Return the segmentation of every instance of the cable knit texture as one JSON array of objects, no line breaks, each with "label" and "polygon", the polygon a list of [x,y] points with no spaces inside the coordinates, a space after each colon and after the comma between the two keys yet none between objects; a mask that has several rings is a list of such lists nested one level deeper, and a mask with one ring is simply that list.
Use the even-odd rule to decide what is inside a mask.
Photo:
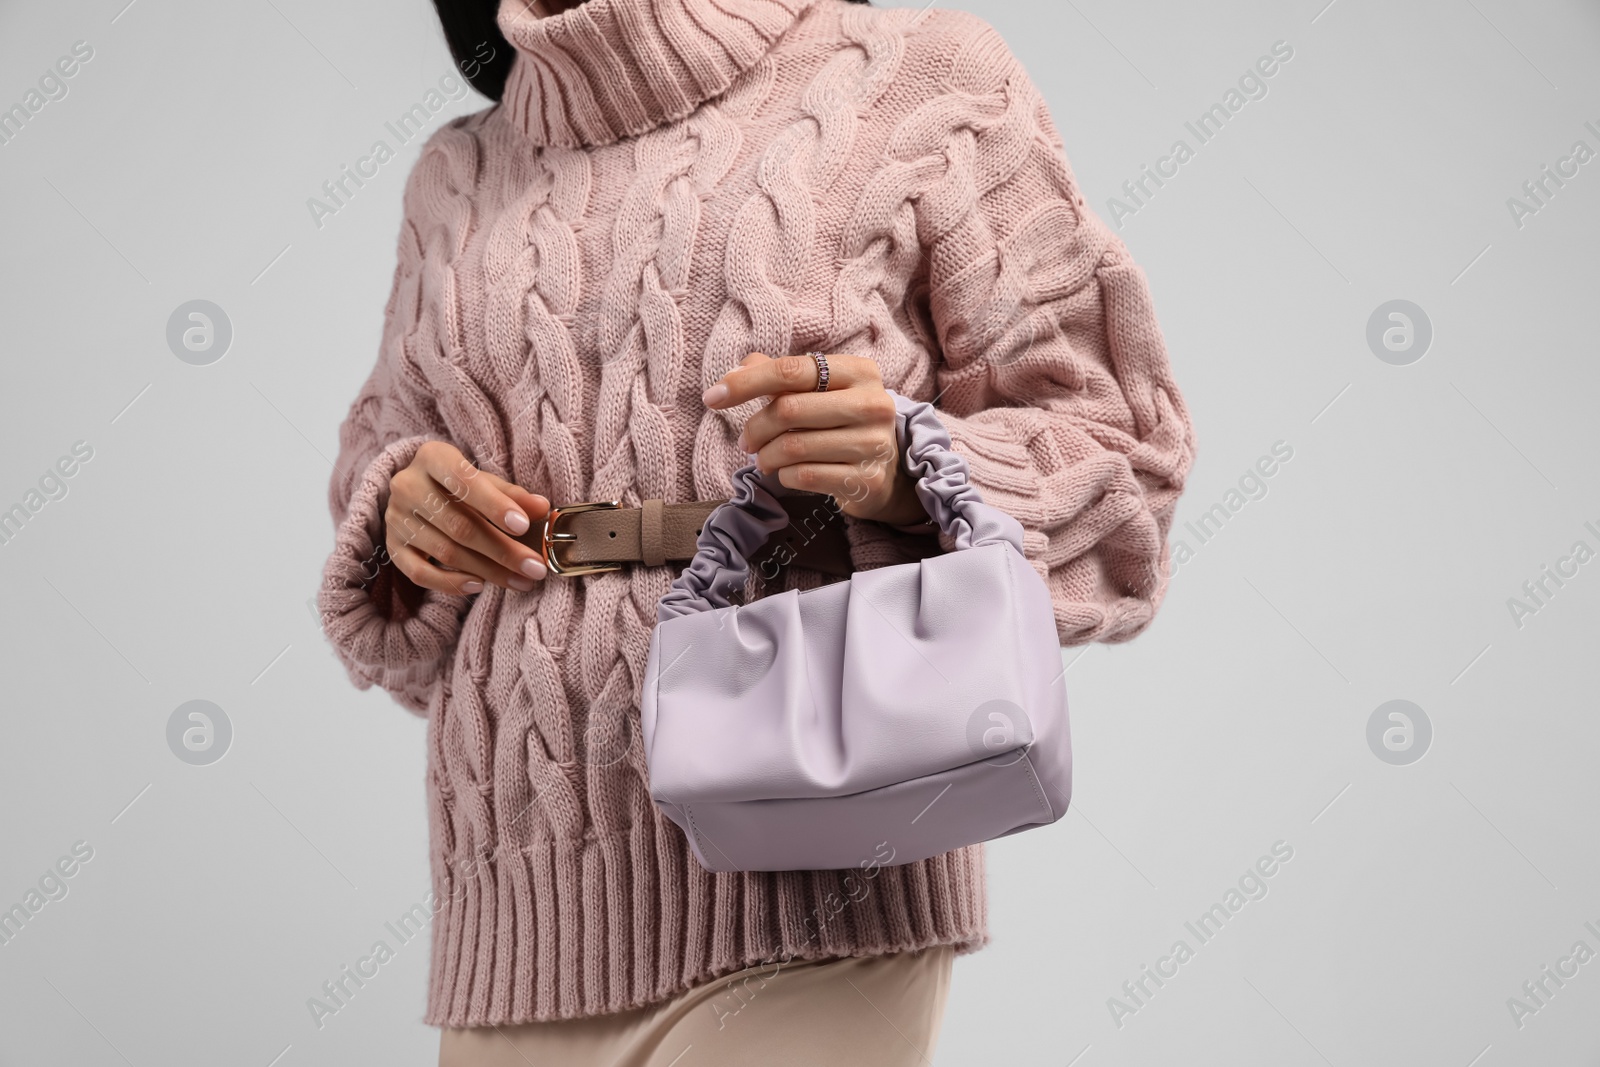
[{"label": "cable knit texture", "polygon": [[[658,604],[676,572],[666,565],[542,583],[530,594],[490,588],[470,599],[419,589],[383,553],[388,480],[429,440],[451,441],[478,465],[560,503],[599,499],[682,501],[727,496],[743,456],[736,435],[760,402],[711,412],[699,393],[750,353],[842,352],[875,359],[889,388],[935,405],[983,497],[1022,523],[1026,556],[1050,584],[1061,642],[1124,641],[1147,627],[1165,592],[1166,536],[1195,446],[1142,273],[1081,197],[1045,103],[999,36],[977,17],[945,9],[883,9],[831,0],[593,0],[546,20],[503,0],[499,24],[518,52],[501,103],[438,129],[411,173],[379,360],[346,417],[329,500],[338,533],[319,597],[327,634],[358,687],[381,686],[428,722],[428,788],[436,913],[426,1020],[435,1025],[469,1026],[599,1015],[659,1001],[722,974],[775,958],[882,954],[947,943],[967,953],[987,942],[983,850],[977,845],[913,864],[851,872],[706,873],[648,797],[637,701]],[[849,523],[856,567],[908,562],[940,546],[873,522]],[[822,575],[791,570],[785,588],[820,585]]]}]

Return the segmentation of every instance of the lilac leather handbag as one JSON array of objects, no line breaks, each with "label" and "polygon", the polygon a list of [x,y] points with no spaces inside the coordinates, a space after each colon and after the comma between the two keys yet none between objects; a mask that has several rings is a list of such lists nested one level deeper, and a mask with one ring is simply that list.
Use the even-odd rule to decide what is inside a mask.
[{"label": "lilac leather handbag", "polygon": [[790,521],[774,495],[783,487],[749,463],[734,474],[734,493],[703,524],[696,555],[660,602],[641,694],[642,732],[652,798],[685,833],[700,864],[713,871],[836,869],[907,863],[1058,820],[1065,812],[1071,791],[1071,755],[1062,660],[1048,589],[1022,554],[1022,529],[1015,519],[982,501],[933,406],[894,394],[900,444],[926,510],[957,550],[903,565],[857,571],[846,581],[730,605],[726,593],[743,589],[750,554]]}]

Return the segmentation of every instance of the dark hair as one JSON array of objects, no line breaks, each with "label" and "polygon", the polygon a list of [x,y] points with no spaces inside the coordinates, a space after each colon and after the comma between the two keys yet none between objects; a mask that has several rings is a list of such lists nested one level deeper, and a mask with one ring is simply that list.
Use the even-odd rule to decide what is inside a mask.
[{"label": "dark hair", "polygon": [[[496,18],[501,0],[433,0],[449,48],[458,68],[474,88],[486,98],[500,101],[516,52],[500,31]],[[870,0],[847,0],[856,3],[870,3]]]}]

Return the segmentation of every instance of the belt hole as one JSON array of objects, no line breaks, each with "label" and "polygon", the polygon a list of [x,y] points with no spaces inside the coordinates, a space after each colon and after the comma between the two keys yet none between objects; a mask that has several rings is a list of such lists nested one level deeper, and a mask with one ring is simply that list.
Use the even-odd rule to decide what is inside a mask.
[{"label": "belt hole", "polygon": [[608,531],[608,536],[614,539],[617,535],[616,531]]}]

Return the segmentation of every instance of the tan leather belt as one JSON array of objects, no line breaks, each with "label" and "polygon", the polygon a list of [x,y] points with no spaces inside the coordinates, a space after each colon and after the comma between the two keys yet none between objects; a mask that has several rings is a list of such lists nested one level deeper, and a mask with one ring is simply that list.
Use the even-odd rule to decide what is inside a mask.
[{"label": "tan leather belt", "polygon": [[[701,525],[722,499],[668,504],[652,498],[637,508],[622,507],[615,501],[590,502],[552,507],[545,521],[517,539],[542,554],[552,574],[563,577],[617,570],[628,562],[647,565],[682,564],[695,556]],[[828,495],[798,492],[778,498],[791,520],[787,528],[774,533],[750,560],[752,567],[767,578],[791,565],[847,577],[852,571],[845,520]]]}]

